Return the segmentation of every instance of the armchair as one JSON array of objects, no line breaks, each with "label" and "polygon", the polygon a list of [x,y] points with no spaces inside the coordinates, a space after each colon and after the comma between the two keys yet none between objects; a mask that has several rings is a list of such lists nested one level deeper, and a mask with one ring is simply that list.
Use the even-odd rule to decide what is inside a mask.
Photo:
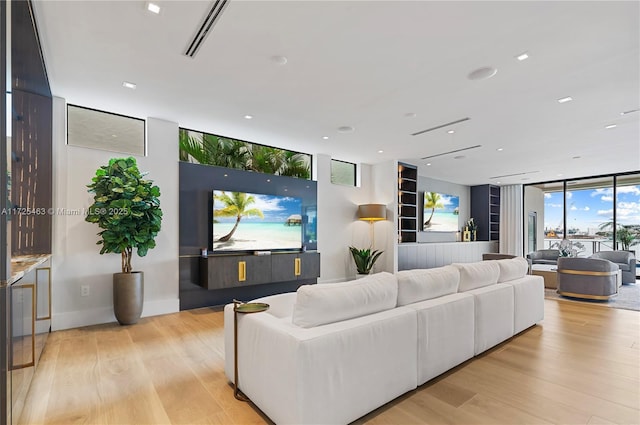
[{"label": "armchair", "polygon": [[626,251],[600,251],[593,254],[588,258],[594,258],[605,259],[617,264],[622,273],[622,283],[636,283],[636,259],[633,253]]},{"label": "armchair", "polygon": [[618,288],[617,275],[619,271],[618,265],[608,260],[595,258],[560,257],[558,260],[557,281],[557,292],[561,295],[572,297],[599,300],[606,300],[618,293]]},{"label": "armchair", "polygon": [[559,250],[555,249],[542,249],[544,250],[539,250],[532,252],[527,255],[527,259],[530,260],[530,264],[551,264],[556,265],[559,257]]}]

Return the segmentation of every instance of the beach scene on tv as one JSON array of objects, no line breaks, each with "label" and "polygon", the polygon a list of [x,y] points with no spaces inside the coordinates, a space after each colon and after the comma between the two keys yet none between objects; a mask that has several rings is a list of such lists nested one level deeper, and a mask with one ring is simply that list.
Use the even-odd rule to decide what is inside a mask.
[{"label": "beach scene on tv", "polygon": [[423,231],[451,232],[459,231],[458,219],[459,215],[459,197],[435,192],[424,192],[424,214]]},{"label": "beach scene on tv", "polygon": [[301,199],[297,198],[271,195],[215,190],[213,194],[213,251],[220,251],[224,250],[235,251],[300,249],[302,245],[302,230]]}]

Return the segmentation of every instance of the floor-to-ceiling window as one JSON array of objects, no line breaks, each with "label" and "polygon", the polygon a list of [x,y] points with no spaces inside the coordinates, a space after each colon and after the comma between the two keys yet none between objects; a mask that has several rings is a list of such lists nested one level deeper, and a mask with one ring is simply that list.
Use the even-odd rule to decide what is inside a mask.
[{"label": "floor-to-ceiling window", "polygon": [[613,177],[595,178],[567,181],[565,194],[566,238],[571,241],[579,256],[589,256],[596,252],[605,250],[609,251],[614,249],[612,241],[612,232],[614,219],[613,210]]},{"label": "floor-to-ceiling window", "polygon": [[636,251],[636,257],[640,250],[640,173],[635,174],[618,176],[616,180],[616,221],[617,225],[616,232],[617,249]]},{"label": "floor-to-ceiling window", "polygon": [[578,256],[586,257],[597,251],[622,250],[640,251],[640,173],[623,174],[531,184],[524,187],[524,210],[525,218],[536,217],[538,230],[535,238],[531,235],[530,222],[525,230],[525,250],[557,248],[564,237],[570,240]]}]

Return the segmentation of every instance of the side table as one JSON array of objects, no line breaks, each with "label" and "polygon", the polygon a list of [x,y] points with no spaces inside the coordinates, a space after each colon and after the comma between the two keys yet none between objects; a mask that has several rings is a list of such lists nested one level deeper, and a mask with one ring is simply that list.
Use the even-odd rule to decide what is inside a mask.
[{"label": "side table", "polygon": [[233,299],[234,307],[234,397],[239,400],[246,402],[250,400],[239,390],[238,373],[238,336],[237,318],[238,314],[246,314],[262,312],[268,310],[270,304],[262,303],[243,303]]}]

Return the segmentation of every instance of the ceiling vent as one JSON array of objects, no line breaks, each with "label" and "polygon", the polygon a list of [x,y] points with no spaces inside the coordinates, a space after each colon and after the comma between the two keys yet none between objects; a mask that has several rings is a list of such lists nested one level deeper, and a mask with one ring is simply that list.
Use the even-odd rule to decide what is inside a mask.
[{"label": "ceiling vent", "polygon": [[[432,155],[420,158],[423,159],[429,159],[442,156],[460,152],[474,149],[479,148],[483,145],[476,145],[474,146],[468,147],[450,151],[433,155]],[[454,159],[463,159],[461,158],[457,158],[457,157]]]},{"label": "ceiling vent", "polygon": [[496,176],[489,177],[489,179],[494,179],[519,176],[530,174],[534,174],[540,172],[538,171],[529,171],[527,172],[522,172],[504,175]]},{"label": "ceiling vent", "polygon": [[466,121],[470,120],[470,118],[469,117],[465,117],[465,118],[454,121],[440,125],[431,128],[416,132],[411,134],[412,136],[416,136],[425,133],[453,125]]},{"label": "ceiling vent", "polygon": [[219,19],[230,0],[216,0],[196,33],[184,54],[192,58],[196,55],[205,39],[206,39],[213,27]]}]

